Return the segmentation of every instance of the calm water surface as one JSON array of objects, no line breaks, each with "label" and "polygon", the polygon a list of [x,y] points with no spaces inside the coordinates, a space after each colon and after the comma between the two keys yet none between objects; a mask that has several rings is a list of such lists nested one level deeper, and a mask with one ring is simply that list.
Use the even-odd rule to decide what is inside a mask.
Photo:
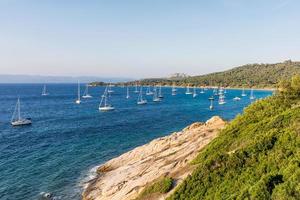
[{"label": "calm water surface", "polygon": [[[212,90],[208,90],[203,94],[199,94],[195,99],[190,95],[184,95],[185,89],[178,89],[178,96],[171,96],[171,88],[163,88],[164,100],[159,103],[153,103],[148,95],[148,105],[140,106],[136,105],[137,94],[131,93],[131,99],[125,99],[126,93],[126,88],[113,88],[115,92],[112,96],[112,104],[116,107],[116,111],[103,113],[98,111],[98,106],[104,87],[90,88],[90,93],[95,97],[84,101],[79,105],[75,104],[77,89],[77,84],[50,84],[47,88],[51,96],[41,97],[42,84],[0,84],[0,199],[10,199],[15,200],[28,199],[40,199],[40,192],[52,192],[57,198],[66,199],[80,199],[81,185],[91,174],[92,168],[135,147],[146,143],[155,138],[160,137],[179,130],[196,121],[204,121],[215,115],[219,115],[225,119],[230,120],[243,111],[244,107],[251,103],[248,97],[243,97],[241,101],[235,102],[231,99],[241,94],[241,90],[227,90],[226,99],[227,103],[223,105],[218,105],[216,100],[214,103],[215,109],[210,112],[208,97],[212,95]],[[24,117],[31,117],[33,121],[32,126],[12,127],[9,123],[18,95],[21,99],[21,110]],[[256,98],[261,98],[271,95],[271,91],[254,91]]]}]

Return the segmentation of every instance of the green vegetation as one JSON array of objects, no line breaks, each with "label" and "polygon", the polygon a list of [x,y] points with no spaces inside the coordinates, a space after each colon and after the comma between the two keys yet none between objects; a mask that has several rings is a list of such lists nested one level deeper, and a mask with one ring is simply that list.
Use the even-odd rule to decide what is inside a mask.
[{"label": "green vegetation", "polygon": [[104,82],[92,82],[88,84],[90,85],[89,86],[95,87],[96,86],[105,86],[108,84]]},{"label": "green vegetation", "polygon": [[188,77],[189,78],[177,79],[147,79],[141,80],[141,84],[155,84],[170,85],[174,83],[180,86],[185,86],[189,84],[199,86],[212,86],[235,87],[254,87],[258,88],[275,87],[278,82],[282,79],[289,79],[293,76],[300,73],[300,62],[286,61],[282,63],[270,64],[250,64],[238,67],[222,72],[213,73],[205,75]]},{"label": "green vegetation", "polygon": [[136,200],[143,199],[150,197],[153,195],[158,194],[163,194],[168,192],[172,189],[173,183],[173,179],[169,177],[164,177],[159,179],[152,184],[144,188],[144,189]]},{"label": "green vegetation", "polygon": [[276,95],[262,100],[257,101],[245,109],[244,114],[238,116],[221,132],[219,136],[210,143],[197,157],[192,164],[197,164],[197,168],[176,190],[168,200],[182,199],[187,200],[212,199],[253,199],[258,200],[275,199],[282,200],[289,199],[293,200],[300,199],[300,76],[295,76],[289,81],[281,81],[279,85],[279,90]]}]

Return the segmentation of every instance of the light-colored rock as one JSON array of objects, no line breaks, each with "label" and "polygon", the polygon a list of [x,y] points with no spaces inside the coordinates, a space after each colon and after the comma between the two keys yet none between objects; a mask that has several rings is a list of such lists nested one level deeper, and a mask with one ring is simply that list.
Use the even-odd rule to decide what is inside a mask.
[{"label": "light-colored rock", "polygon": [[[162,176],[168,175],[175,179],[177,184],[181,182],[187,175],[189,175],[195,166],[189,165],[190,161],[195,158],[199,151],[213,139],[216,137],[220,129],[224,128],[225,122],[219,117],[213,117],[205,123],[194,123],[180,132],[174,133],[168,136],[156,139],[147,144],[136,148],[122,155],[107,162],[98,168],[99,175],[89,183],[83,194],[83,200],[128,200],[136,198],[146,185],[152,182]],[[167,195],[161,195],[155,199],[164,199]]]}]

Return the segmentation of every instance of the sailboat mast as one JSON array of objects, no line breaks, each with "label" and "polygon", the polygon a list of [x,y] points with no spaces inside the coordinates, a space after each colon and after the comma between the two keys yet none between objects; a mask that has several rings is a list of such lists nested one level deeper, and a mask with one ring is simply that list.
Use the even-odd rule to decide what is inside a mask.
[{"label": "sailboat mast", "polygon": [[17,107],[18,109],[18,120],[22,119],[21,118],[20,109],[20,101],[18,97]]},{"label": "sailboat mast", "polygon": [[78,100],[80,100],[80,84],[78,80]]},{"label": "sailboat mast", "polygon": [[159,96],[163,95],[162,94],[162,86],[160,84],[159,92]]}]

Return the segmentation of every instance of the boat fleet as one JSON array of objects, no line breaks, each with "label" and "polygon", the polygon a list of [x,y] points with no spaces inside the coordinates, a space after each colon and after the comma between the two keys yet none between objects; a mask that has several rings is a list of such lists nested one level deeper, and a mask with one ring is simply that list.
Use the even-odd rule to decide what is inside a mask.
[{"label": "boat fleet", "polygon": [[[99,110],[104,112],[111,111],[115,110],[115,107],[111,103],[111,97],[114,92],[112,84],[108,84],[105,88],[104,92],[101,96],[101,99],[99,105]],[[21,107],[20,98],[18,97],[16,105],[11,120],[11,125],[14,126],[30,125],[32,122],[30,118],[23,118],[21,115]],[[209,110],[214,110],[214,101],[216,97],[218,100],[218,104],[222,105],[226,103],[226,94],[227,92],[225,88],[219,87],[212,87],[212,95],[208,99],[210,102]],[[164,97],[162,93],[162,85],[156,85],[152,86],[148,85],[146,88],[145,96],[152,96],[152,102],[161,102]],[[84,91],[83,95],[81,96],[80,86],[80,82],[78,80],[77,87],[77,97],[74,104],[81,104],[81,99],[89,99],[94,97],[89,94],[89,85],[87,84]],[[133,93],[138,94],[137,101],[137,105],[146,105],[148,102],[146,98],[142,95],[144,94],[142,84],[140,87],[136,82]],[[196,98],[198,95],[197,91],[198,87],[194,86],[192,92],[190,85],[187,85],[185,93],[187,95],[192,95],[193,98]],[[242,98],[247,96],[244,87],[242,90],[241,97],[235,96],[232,101],[240,101]],[[46,85],[43,85],[41,96],[49,96]],[[177,89],[174,83],[171,88],[171,95],[173,96],[177,95]],[[130,93],[130,86],[126,86],[126,99],[131,98]],[[253,89],[251,89],[249,99],[254,100],[255,98]],[[201,87],[199,93],[204,94],[207,89],[209,88]],[[124,84],[121,88],[125,88]]]}]

